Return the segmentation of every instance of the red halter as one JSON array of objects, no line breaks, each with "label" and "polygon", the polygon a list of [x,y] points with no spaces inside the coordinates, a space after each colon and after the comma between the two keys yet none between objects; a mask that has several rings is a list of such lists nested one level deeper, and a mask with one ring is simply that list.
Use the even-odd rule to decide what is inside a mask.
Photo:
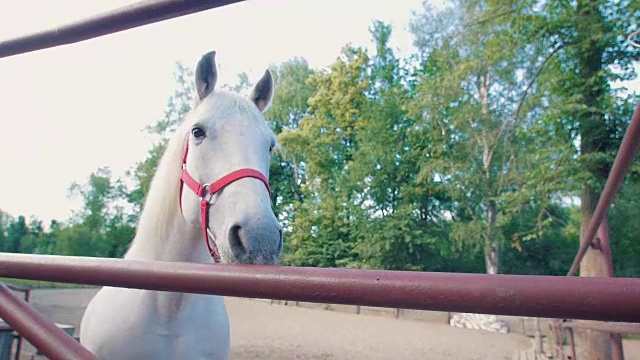
[{"label": "red halter", "polygon": [[[183,153],[181,174],[180,179],[180,198],[179,196],[180,208],[182,209],[181,199],[182,195],[183,184],[186,184],[196,195],[200,197],[200,208],[202,228],[204,240],[211,255],[215,262],[220,262],[220,255],[214,238],[208,228],[208,214],[209,202],[215,193],[232,183],[242,178],[251,177],[261,180],[265,185],[271,196],[271,190],[267,178],[260,172],[256,170],[248,168],[239,169],[228,174],[210,184],[203,185],[197,182],[186,170],[186,162],[189,144],[189,137],[187,136]],[[209,198],[207,201],[204,197],[208,191]]]}]

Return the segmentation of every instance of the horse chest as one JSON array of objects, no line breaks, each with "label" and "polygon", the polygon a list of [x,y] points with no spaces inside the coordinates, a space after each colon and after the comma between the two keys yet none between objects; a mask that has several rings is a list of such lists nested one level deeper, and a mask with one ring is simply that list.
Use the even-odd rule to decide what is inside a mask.
[{"label": "horse chest", "polygon": [[[126,297],[120,289],[103,289],[103,296],[95,296],[94,301],[102,311],[93,313],[83,326],[81,340],[101,359],[156,359],[161,360],[194,359],[227,359],[229,351],[229,325],[225,307],[221,298],[188,294],[182,299],[173,297],[168,293],[134,290],[135,293],[128,292]],[[100,302],[110,302],[108,307]],[[118,293],[109,293],[114,290]]]}]

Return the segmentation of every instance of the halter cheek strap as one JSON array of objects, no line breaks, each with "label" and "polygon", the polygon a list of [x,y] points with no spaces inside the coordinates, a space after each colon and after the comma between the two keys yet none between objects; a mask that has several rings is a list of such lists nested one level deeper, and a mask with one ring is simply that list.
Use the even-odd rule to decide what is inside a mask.
[{"label": "halter cheek strap", "polygon": [[[218,248],[214,238],[208,228],[208,212],[211,199],[215,193],[221,190],[228,185],[240,179],[250,177],[258,179],[262,181],[271,196],[271,190],[267,178],[260,172],[256,170],[248,168],[239,169],[228,174],[210,184],[201,184],[192,177],[186,169],[186,162],[189,144],[187,135],[183,152],[182,163],[182,167],[180,179],[180,195],[179,199],[181,211],[182,209],[182,202],[181,204],[183,185],[186,184],[200,199],[200,217],[204,241],[211,255],[215,262],[220,262],[220,256]],[[209,199],[204,199],[208,193]]]}]

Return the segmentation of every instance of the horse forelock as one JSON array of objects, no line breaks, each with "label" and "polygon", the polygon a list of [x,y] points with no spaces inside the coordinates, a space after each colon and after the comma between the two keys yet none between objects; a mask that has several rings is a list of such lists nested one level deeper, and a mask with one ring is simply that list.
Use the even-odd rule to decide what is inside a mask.
[{"label": "horse forelock", "polygon": [[197,119],[204,117],[209,117],[219,121],[239,121],[237,120],[249,121],[254,126],[264,131],[267,135],[274,136],[262,114],[251,100],[239,94],[219,90],[213,92],[205,98],[196,102],[193,109],[188,116],[192,123]]}]

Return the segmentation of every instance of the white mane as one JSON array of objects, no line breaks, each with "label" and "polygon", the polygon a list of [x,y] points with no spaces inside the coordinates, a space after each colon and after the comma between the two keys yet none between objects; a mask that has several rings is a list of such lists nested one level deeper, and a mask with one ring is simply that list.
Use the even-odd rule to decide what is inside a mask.
[{"label": "white mane", "polygon": [[182,153],[185,143],[187,130],[189,126],[185,121],[176,131],[172,138],[170,139],[151,182],[147,196],[140,217],[136,238],[159,238],[163,229],[157,224],[168,224],[169,220],[177,216],[180,210],[179,205],[179,181],[182,162]]}]

